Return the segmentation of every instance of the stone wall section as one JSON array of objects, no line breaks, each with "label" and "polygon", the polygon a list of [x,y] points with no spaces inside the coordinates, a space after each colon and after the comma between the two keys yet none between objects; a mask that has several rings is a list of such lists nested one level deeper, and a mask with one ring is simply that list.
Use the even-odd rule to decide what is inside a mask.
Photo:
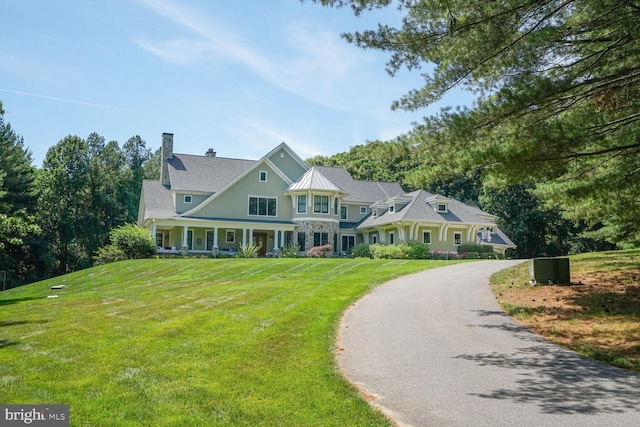
[{"label": "stone wall section", "polygon": [[305,239],[306,247],[299,250],[307,251],[313,247],[314,239],[314,233],[328,233],[328,243],[334,248],[334,236],[339,233],[339,222],[313,221],[295,221],[298,223],[297,232],[305,234]]}]

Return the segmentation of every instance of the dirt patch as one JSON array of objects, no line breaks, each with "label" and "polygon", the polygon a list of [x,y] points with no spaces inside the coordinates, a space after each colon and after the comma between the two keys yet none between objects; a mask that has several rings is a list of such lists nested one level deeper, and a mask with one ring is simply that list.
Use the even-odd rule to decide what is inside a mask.
[{"label": "dirt patch", "polygon": [[623,271],[582,273],[572,274],[572,285],[550,285],[534,286],[517,284],[493,286],[496,298],[506,311],[526,327],[556,343],[589,356],[636,371],[640,373],[640,269],[628,269]]}]

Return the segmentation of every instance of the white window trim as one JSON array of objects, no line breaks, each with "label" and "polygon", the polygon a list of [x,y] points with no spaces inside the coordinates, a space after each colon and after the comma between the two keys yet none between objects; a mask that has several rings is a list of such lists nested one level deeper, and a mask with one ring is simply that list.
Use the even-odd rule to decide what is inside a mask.
[{"label": "white window trim", "polygon": [[389,244],[391,245],[395,245],[395,233],[393,232],[389,232]]},{"label": "white window trim", "polygon": [[[343,220],[348,220],[348,207],[345,205],[341,205],[340,208],[340,219]],[[342,213],[343,207],[345,212],[344,218],[342,217]]]},{"label": "white window trim", "polygon": [[[437,203],[436,206],[436,211],[440,213],[447,213],[448,211],[448,207],[446,203]],[[443,209],[439,209],[442,207],[443,207]]]},{"label": "white window trim", "polygon": [[[454,245],[457,246],[462,245],[462,232],[455,232],[453,233],[453,237]],[[459,236],[459,239],[456,239],[456,236]],[[460,241],[458,242],[460,243],[456,243],[456,240]]]},{"label": "white window trim", "polygon": [[[432,240],[432,238],[431,240],[432,235],[431,231],[426,230],[424,231],[423,232],[423,243],[427,244],[431,244]],[[425,240],[425,236],[428,235],[429,237],[429,243],[426,243]]]},{"label": "white window trim", "polygon": [[[247,200],[247,216],[254,217],[267,217],[274,218],[278,216],[278,197],[270,196],[264,196],[249,194]],[[276,203],[275,215],[260,215],[259,213],[253,214],[250,213],[250,202],[251,198],[255,198],[260,199],[262,198],[267,199],[274,199]],[[267,206],[267,213],[268,211],[268,204]],[[258,208],[258,213],[259,211],[259,206]]]},{"label": "white window trim", "polygon": [[[213,229],[206,229],[205,232],[205,250],[212,250],[215,240],[215,232],[217,232]],[[210,232],[212,235],[212,239],[211,243],[212,247],[208,247],[209,240],[208,238]]]},{"label": "white window trim", "polygon": [[[187,244],[188,250],[193,250],[195,241],[195,233],[194,229],[190,228],[188,228],[187,231],[187,239],[185,243]],[[191,245],[189,245],[189,239],[188,237],[190,233],[191,235]]]},{"label": "white window trim", "polygon": [[390,205],[388,211],[391,214],[395,212],[395,205]]},{"label": "white window trim", "polygon": [[193,200],[193,196],[191,195],[184,195],[183,200],[185,204],[192,204]]},{"label": "white window trim", "polygon": [[378,213],[377,209],[373,208],[372,211],[372,217],[374,218],[378,216]]},{"label": "white window trim", "polygon": [[[268,178],[268,174],[267,171],[259,171],[259,181],[262,182],[267,182]],[[264,175],[264,180],[263,178]]]},{"label": "white window trim", "polygon": [[[305,214],[307,213],[307,209],[308,199],[306,194],[302,194],[304,195],[297,195],[296,198],[296,213],[301,214]],[[301,197],[305,197],[305,203],[303,204],[304,208],[304,211],[299,211],[300,207],[299,198]]]},{"label": "white window trim", "polygon": [[[312,201],[313,205],[313,212],[314,214],[325,215],[330,215],[331,213],[331,203],[330,196],[322,194],[315,194],[311,197],[313,197]],[[316,211],[315,208],[316,205],[315,202],[316,197],[321,197],[319,198],[326,197],[327,199],[327,212],[322,212],[322,203],[320,203],[320,207],[321,207],[320,211]]]},{"label": "white window trim", "polygon": [[347,233],[349,234],[342,234],[340,237],[340,248],[342,252],[346,252],[345,248],[343,246],[343,238],[348,237],[352,237],[353,239],[354,247],[355,247],[357,239],[356,240],[356,235],[351,233]]},{"label": "white window trim", "polygon": [[360,214],[364,215],[368,213],[368,208],[365,206],[360,206]]}]

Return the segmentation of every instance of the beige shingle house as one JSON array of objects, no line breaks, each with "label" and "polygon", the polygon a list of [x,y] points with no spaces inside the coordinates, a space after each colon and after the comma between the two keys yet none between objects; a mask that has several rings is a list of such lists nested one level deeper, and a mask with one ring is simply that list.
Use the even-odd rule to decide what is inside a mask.
[{"label": "beige shingle house", "polygon": [[162,138],[161,179],[143,181],[138,223],[152,232],[160,252],[204,253],[208,254],[235,253],[243,245],[253,242],[261,245],[261,255],[277,255],[285,245],[298,245],[302,252],[316,246],[330,244],[336,254],[348,253],[359,242],[387,244],[426,242],[432,250],[454,251],[463,243],[490,243],[498,253],[515,246],[495,225],[496,217],[472,206],[421,190],[407,193],[396,183],[354,180],[345,168],[309,166],[283,142],[257,161],[219,157],[211,149],[204,155],[174,154],[172,134],[164,133]]}]

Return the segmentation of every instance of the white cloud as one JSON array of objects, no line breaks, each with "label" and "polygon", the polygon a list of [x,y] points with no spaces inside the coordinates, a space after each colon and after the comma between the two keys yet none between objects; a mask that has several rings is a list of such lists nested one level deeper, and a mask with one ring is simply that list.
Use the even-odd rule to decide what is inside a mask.
[{"label": "white cloud", "polygon": [[83,101],[79,100],[42,95],[23,91],[12,90],[6,89],[0,89],[0,92],[3,92],[18,95],[26,96],[59,102],[75,104],[81,105],[101,108],[115,110],[119,111],[134,112],[139,112],[139,111],[131,109],[102,104]]},{"label": "white cloud", "polygon": [[284,89],[323,105],[338,109],[342,109],[351,104],[348,93],[351,81],[355,76],[357,67],[363,56],[359,53],[354,55],[353,50],[341,40],[338,35],[317,24],[306,21],[298,21],[287,26],[285,37],[289,40],[288,47],[290,51],[285,59],[272,68],[274,72],[268,77],[275,84]]},{"label": "white cloud", "polygon": [[161,43],[153,43],[146,40],[139,39],[135,41],[137,45],[146,51],[168,62],[181,65],[188,65],[199,61],[208,54],[213,53],[210,45],[201,41],[185,40],[174,40]]},{"label": "white cloud", "polygon": [[156,42],[139,39],[135,41],[139,46],[167,61],[183,64],[198,62],[207,62],[211,60],[211,55],[215,53],[246,65],[261,73],[269,66],[268,62],[258,54],[244,46],[239,35],[232,30],[208,18],[203,12],[192,9],[187,6],[169,1],[151,0],[137,0],[142,4],[157,13],[200,36],[198,40],[185,39]]},{"label": "white cloud", "polygon": [[337,34],[316,23],[299,21],[270,26],[275,31],[281,29],[280,40],[275,48],[271,46],[269,50],[252,47],[250,43],[260,44],[262,40],[248,41],[230,29],[206,16],[204,12],[168,1],[140,0],[138,1],[158,14],[178,24],[201,37],[197,39],[182,38],[157,42],[137,38],[136,43],[144,50],[168,62],[182,65],[219,63],[213,60],[223,58],[242,64],[270,83],[286,91],[319,104],[342,110],[362,108],[353,95],[355,91],[353,79],[361,78],[366,65],[366,53],[347,45]]}]

